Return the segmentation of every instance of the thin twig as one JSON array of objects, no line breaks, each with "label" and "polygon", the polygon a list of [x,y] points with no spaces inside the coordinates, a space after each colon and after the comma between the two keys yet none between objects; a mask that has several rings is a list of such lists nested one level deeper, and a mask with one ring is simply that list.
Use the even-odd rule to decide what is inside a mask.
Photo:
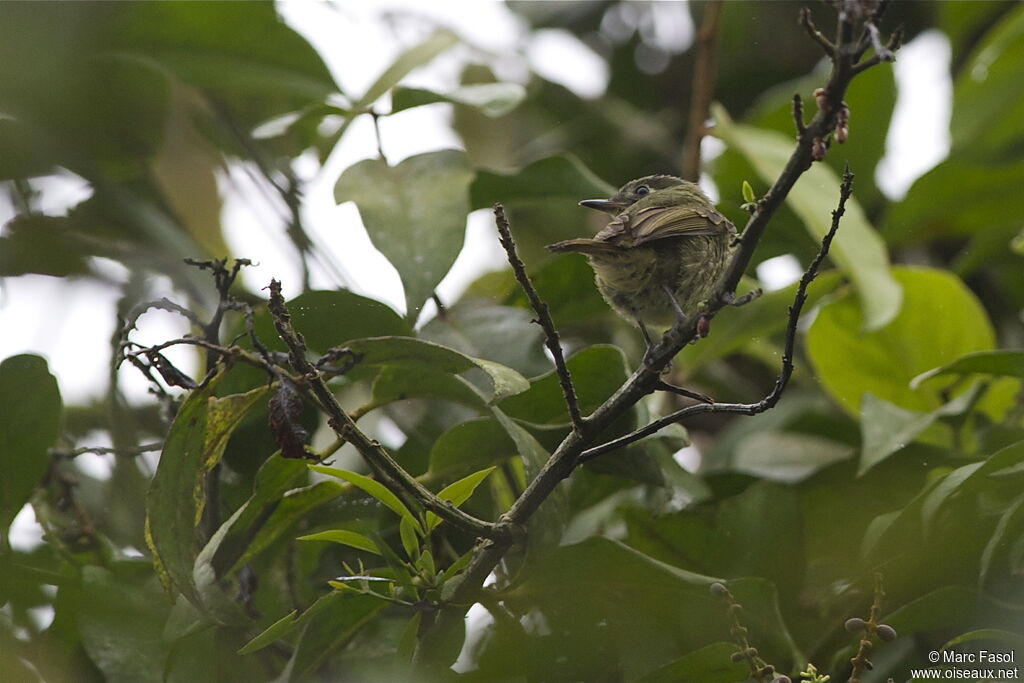
[{"label": "thin twig", "polygon": [[755,415],[766,411],[777,404],[793,372],[793,359],[798,321],[806,298],[806,291],[816,276],[821,264],[828,253],[845,211],[845,205],[852,192],[853,175],[847,167],[844,171],[838,206],[833,212],[831,226],[823,238],[818,252],[801,278],[793,302],[790,307],[782,357],[782,367],[773,387],[765,397],[756,403],[703,403],[689,406],[652,422],[641,428],[606,443],[585,450],[580,456],[580,462],[589,461],[653,434],[670,425],[698,414],[711,413],[732,413]]},{"label": "thin twig", "polygon": [[696,182],[699,177],[701,157],[701,142],[706,132],[705,123],[707,121],[717,73],[717,45],[718,27],[723,0],[710,0],[705,8],[701,26],[696,41],[696,52],[688,118],[688,125],[682,153],[681,169],[683,178]]},{"label": "thin twig", "polygon": [[799,23],[813,40],[818,43],[829,58],[834,58],[836,53],[836,46],[821,33],[815,25],[811,17],[811,13],[809,8],[803,7],[800,11],[798,17]]},{"label": "thin twig", "polygon": [[277,332],[290,351],[290,360],[294,369],[302,375],[321,407],[329,417],[328,423],[339,438],[353,444],[363,457],[404,490],[414,497],[423,507],[456,526],[478,537],[495,538],[512,531],[510,527],[495,524],[478,519],[460,510],[448,501],[441,500],[408,474],[377,441],[371,439],[358,428],[350,416],[342,409],[320,373],[306,357],[306,348],[304,340],[294,329],[281,290],[281,284],[276,280],[271,280],[269,306]]},{"label": "thin twig", "polygon": [[132,457],[136,457],[142,455],[143,453],[161,450],[163,447],[163,443],[158,443],[144,444],[131,448],[108,447],[98,446],[89,446],[70,449],[50,449],[48,453],[53,457],[59,457],[71,459],[86,454],[109,455]]},{"label": "thin twig", "polygon": [[550,315],[547,304],[543,301],[532,284],[517,251],[503,206],[499,203],[493,206],[500,243],[504,248],[516,279],[537,315],[536,322],[542,327],[545,337],[545,344],[553,357],[556,371],[574,431],[580,434],[585,433],[586,423],[580,412],[577,398],[569,370],[566,365],[557,330]]},{"label": "thin twig", "polygon": [[799,93],[795,93],[793,97],[792,110],[792,115],[798,139],[806,133],[806,125],[803,116],[803,106],[802,99]]}]

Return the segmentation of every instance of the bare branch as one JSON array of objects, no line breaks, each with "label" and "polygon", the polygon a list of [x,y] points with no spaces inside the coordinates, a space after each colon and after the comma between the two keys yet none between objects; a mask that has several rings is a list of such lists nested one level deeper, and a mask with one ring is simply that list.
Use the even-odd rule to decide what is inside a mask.
[{"label": "bare branch", "polygon": [[580,412],[577,398],[569,370],[566,365],[561,347],[558,333],[551,318],[547,305],[540,297],[526,273],[525,267],[518,255],[515,243],[511,234],[510,226],[501,204],[494,204],[494,211],[500,243],[504,248],[516,279],[537,315],[535,322],[541,326],[544,332],[546,345],[553,357],[556,371],[574,431],[580,434],[584,434],[586,423]]},{"label": "bare branch", "polygon": [[825,54],[830,58],[835,58],[836,46],[818,30],[811,18],[810,8],[804,7],[800,10],[798,17],[799,23],[805,30],[811,38],[821,46]]},{"label": "bare branch", "polygon": [[423,507],[456,526],[479,537],[492,538],[502,535],[501,531],[511,531],[510,528],[480,520],[456,508],[450,501],[444,501],[438,498],[404,470],[378,442],[371,439],[357,427],[353,419],[343,410],[324,380],[323,376],[306,357],[306,347],[303,337],[294,330],[278,281],[271,279],[269,308],[279,335],[289,349],[291,364],[297,372],[301,373],[321,407],[328,415],[328,423],[339,438],[352,444],[374,469],[381,472],[404,491],[416,499]]}]

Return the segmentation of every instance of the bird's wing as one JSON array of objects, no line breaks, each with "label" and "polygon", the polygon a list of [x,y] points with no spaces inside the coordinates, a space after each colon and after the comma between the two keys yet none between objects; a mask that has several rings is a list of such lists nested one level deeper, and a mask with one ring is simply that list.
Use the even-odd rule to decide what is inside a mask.
[{"label": "bird's wing", "polygon": [[628,231],[632,233],[634,245],[638,246],[662,239],[706,235],[718,235],[737,232],[733,224],[720,213],[711,207],[694,206],[673,206],[669,207],[654,207],[642,209],[634,216]]}]

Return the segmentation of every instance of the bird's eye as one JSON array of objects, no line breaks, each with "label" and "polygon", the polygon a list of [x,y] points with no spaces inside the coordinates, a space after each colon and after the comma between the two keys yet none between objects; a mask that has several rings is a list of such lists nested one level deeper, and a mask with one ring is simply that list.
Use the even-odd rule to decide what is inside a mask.
[{"label": "bird's eye", "polygon": [[650,188],[644,185],[642,185],[636,188],[635,193],[638,196],[644,196],[650,193]]}]

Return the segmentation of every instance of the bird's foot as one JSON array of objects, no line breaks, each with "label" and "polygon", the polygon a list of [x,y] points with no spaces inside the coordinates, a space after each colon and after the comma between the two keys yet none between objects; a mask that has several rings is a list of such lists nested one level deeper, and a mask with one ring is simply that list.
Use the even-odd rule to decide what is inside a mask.
[{"label": "bird's foot", "polygon": [[724,297],[725,303],[730,306],[739,307],[745,305],[758,298],[764,293],[760,286],[738,297],[732,292],[727,293]]}]

